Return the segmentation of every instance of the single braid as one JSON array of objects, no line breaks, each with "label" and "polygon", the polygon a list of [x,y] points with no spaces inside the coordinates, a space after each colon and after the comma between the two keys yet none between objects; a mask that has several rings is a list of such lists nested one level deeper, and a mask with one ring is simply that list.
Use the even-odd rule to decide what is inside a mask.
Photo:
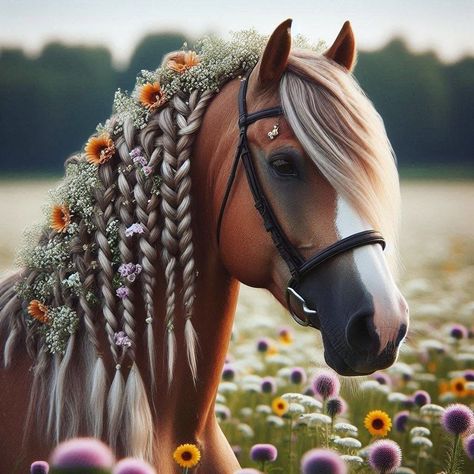
[{"label": "single braid", "polygon": [[[153,189],[153,180],[145,175],[141,169],[136,169],[136,178],[135,194],[136,202],[136,216],[144,231],[140,236],[139,244],[143,277],[142,278],[145,307],[146,312],[148,360],[152,386],[153,391],[156,386],[156,355],[153,330],[154,304],[154,293],[156,286],[156,274],[159,261],[157,248],[160,236],[159,224],[160,214],[159,210],[160,199]],[[140,134],[139,139],[147,162],[153,173],[157,171],[161,157],[162,148],[160,136],[161,132],[157,120],[155,119],[150,121],[146,128]]]},{"label": "single braid", "polygon": [[177,210],[177,194],[175,184],[175,176],[177,165],[177,152],[176,148],[177,138],[173,109],[171,104],[159,114],[159,125],[163,132],[163,158],[161,170],[162,183],[160,188],[162,197],[161,206],[164,222],[161,237],[162,247],[162,259],[165,266],[166,288],[166,314],[165,319],[168,359],[168,384],[172,382],[176,348],[174,329],[174,317],[176,305],[176,278],[177,256],[179,247],[176,222]]},{"label": "single braid", "polygon": [[[135,185],[135,181],[134,165],[129,151],[133,148],[135,131],[132,121],[128,120],[124,123],[123,130],[123,134],[116,142],[116,148],[121,159],[121,163],[118,176],[118,187],[120,195],[117,201],[117,213],[119,217],[119,246],[121,263],[135,263],[135,251],[134,238],[125,236],[125,229],[133,224],[134,214],[134,199],[133,189]],[[124,278],[124,283],[128,289],[128,293],[127,297],[122,299],[123,310],[122,314],[125,332],[129,339],[131,346],[124,346],[131,361],[135,360],[136,341],[135,320],[135,296],[133,287],[135,283],[131,283],[128,279]]]},{"label": "single braid", "polygon": [[209,101],[214,95],[210,92],[206,92],[201,96],[198,91],[194,91],[187,100],[184,94],[177,93],[173,99],[173,105],[176,110],[176,122],[179,129],[177,147],[177,167],[175,177],[175,186],[177,194],[177,210],[176,214],[177,232],[179,244],[179,260],[182,270],[183,292],[183,302],[185,313],[185,336],[188,360],[194,382],[197,378],[197,364],[196,360],[197,342],[197,336],[191,322],[195,292],[195,281],[196,277],[191,219],[191,178],[190,174],[191,164],[190,159],[196,131],[199,129],[204,112]]}]

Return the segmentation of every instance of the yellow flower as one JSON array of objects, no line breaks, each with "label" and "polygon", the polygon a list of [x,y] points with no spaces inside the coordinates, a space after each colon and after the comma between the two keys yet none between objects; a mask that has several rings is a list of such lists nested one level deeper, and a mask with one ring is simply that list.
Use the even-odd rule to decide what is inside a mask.
[{"label": "yellow flower", "polygon": [[183,50],[179,52],[175,53],[168,57],[168,67],[174,71],[179,73],[183,73],[187,70],[195,66],[200,62],[197,54],[193,51],[184,52]]},{"label": "yellow flower", "polygon": [[201,454],[197,446],[193,444],[184,444],[177,447],[173,454],[173,459],[180,467],[185,468],[192,468],[196,466],[199,462],[201,458]]},{"label": "yellow flower", "polygon": [[275,414],[279,416],[282,416],[287,413],[289,406],[288,402],[284,399],[280,397],[276,397],[272,402],[272,409]]},{"label": "yellow flower", "polygon": [[146,83],[140,88],[139,99],[142,104],[149,109],[153,110],[161,106],[166,102],[166,98],[158,82],[152,83]]},{"label": "yellow flower", "polygon": [[450,391],[458,397],[464,398],[464,397],[468,396],[469,392],[469,391],[466,386],[466,381],[464,377],[455,377],[457,378],[453,378],[450,382]]},{"label": "yellow flower", "polygon": [[45,324],[49,323],[48,311],[48,307],[42,303],[38,300],[33,300],[29,302],[28,310],[28,314],[40,322]]},{"label": "yellow flower", "polygon": [[71,221],[71,217],[69,209],[67,205],[56,205],[52,207],[51,216],[51,228],[61,233],[66,231]]},{"label": "yellow flower", "polygon": [[364,421],[364,425],[367,429],[371,435],[384,436],[390,431],[392,426],[392,422],[389,416],[386,412],[379,410],[373,410],[368,413]]},{"label": "yellow flower", "polygon": [[105,133],[99,136],[94,136],[89,139],[85,147],[85,151],[87,159],[90,163],[97,165],[103,164],[110,160],[110,158],[114,155],[115,151],[115,146],[112,139]]},{"label": "yellow flower", "polygon": [[285,328],[279,331],[279,339],[280,343],[287,345],[292,344],[293,340],[293,336],[290,330],[290,329]]}]

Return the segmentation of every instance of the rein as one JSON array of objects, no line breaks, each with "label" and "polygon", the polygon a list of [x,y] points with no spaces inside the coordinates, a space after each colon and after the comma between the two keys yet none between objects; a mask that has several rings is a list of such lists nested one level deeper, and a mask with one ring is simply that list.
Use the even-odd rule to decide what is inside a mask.
[{"label": "rein", "polygon": [[[280,255],[288,266],[291,276],[287,286],[287,301],[290,312],[297,323],[304,326],[320,327],[317,318],[317,311],[309,307],[304,298],[297,289],[303,278],[314,269],[336,256],[358,247],[375,244],[380,244],[384,250],[386,244],[383,237],[378,231],[372,230],[361,231],[340,240],[318,252],[308,260],[304,259],[297,249],[291,243],[281,228],[257,176],[248,141],[247,132],[248,126],[261,119],[283,115],[283,110],[280,106],[266,109],[247,114],[246,96],[251,69],[241,83],[238,96],[239,116],[239,139],[234,160],[221,206],[217,226],[217,243],[220,244],[220,231],[225,210],[236,175],[241,160],[245,170],[248,183],[254,199],[254,203],[262,218],[265,230],[270,233],[274,244]],[[310,318],[316,318],[313,322]]]}]

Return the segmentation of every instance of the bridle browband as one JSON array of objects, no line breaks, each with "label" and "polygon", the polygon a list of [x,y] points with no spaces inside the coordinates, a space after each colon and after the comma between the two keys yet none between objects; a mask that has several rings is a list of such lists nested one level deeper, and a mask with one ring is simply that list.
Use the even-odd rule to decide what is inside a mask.
[{"label": "bridle browband", "polygon": [[[273,241],[281,256],[286,263],[292,276],[287,286],[287,298],[290,311],[295,321],[302,325],[312,325],[309,316],[316,316],[318,312],[308,307],[304,299],[294,288],[303,277],[316,267],[332,258],[349,250],[366,245],[379,244],[385,249],[385,241],[381,234],[374,230],[368,230],[356,233],[340,240],[313,255],[309,260],[305,260],[299,252],[289,241],[278,222],[270,204],[267,199],[258,178],[252,158],[247,136],[248,126],[261,119],[283,115],[283,109],[279,106],[247,114],[246,96],[251,69],[244,78],[242,78],[238,96],[239,116],[239,139],[234,160],[221,206],[217,226],[217,243],[220,244],[220,233],[224,213],[237,172],[239,163],[242,159],[248,183],[254,199],[255,206],[262,218],[265,230],[270,233]],[[293,296],[300,304],[307,318],[303,319],[295,314],[291,307],[289,299]]]}]

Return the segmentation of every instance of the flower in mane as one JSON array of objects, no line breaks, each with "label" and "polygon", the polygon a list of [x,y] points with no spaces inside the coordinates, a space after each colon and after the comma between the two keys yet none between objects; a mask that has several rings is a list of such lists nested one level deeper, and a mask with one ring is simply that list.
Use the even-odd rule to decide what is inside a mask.
[{"label": "flower in mane", "polygon": [[158,82],[152,82],[154,83],[147,82],[140,88],[139,95],[139,100],[147,109],[152,110],[157,108],[166,103],[167,99],[165,95]]},{"label": "flower in mane", "polygon": [[57,205],[53,206],[51,213],[51,228],[60,233],[66,232],[70,224],[71,220],[71,214],[69,209],[67,205],[63,204],[61,205]]},{"label": "flower in mane", "polygon": [[100,165],[105,163],[111,159],[115,152],[115,146],[112,140],[108,134],[104,133],[102,135],[90,137],[85,147],[85,151],[87,159],[87,161],[95,165]]},{"label": "flower in mane", "polygon": [[40,322],[45,324],[49,323],[48,311],[48,307],[39,301],[35,299],[30,302],[28,306],[28,314],[32,317]]},{"label": "flower in mane", "polygon": [[167,66],[174,71],[179,73],[183,73],[187,70],[199,64],[200,60],[195,51],[191,51],[185,52],[181,51],[174,54],[168,58]]}]

